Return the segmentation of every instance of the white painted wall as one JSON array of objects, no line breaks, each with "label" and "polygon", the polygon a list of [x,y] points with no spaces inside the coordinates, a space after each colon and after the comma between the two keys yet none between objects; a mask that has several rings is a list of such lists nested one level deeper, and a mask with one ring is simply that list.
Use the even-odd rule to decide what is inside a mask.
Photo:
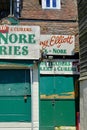
[{"label": "white painted wall", "polygon": [[15,122],[9,123],[11,122],[7,123],[8,122],[4,123],[5,122],[1,123],[0,124],[0,130],[31,130],[31,123],[24,123],[20,122],[22,123]]},{"label": "white painted wall", "polygon": [[38,75],[38,71],[37,67],[35,67],[32,72],[33,79],[32,77],[33,81],[33,83],[31,87],[31,89],[32,91],[31,90],[32,96],[32,130],[39,130],[39,85],[38,80],[39,82]]}]

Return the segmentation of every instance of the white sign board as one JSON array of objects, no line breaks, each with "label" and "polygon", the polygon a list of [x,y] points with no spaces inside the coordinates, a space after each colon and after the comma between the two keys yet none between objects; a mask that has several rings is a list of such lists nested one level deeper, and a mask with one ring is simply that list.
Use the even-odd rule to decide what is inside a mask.
[{"label": "white sign board", "polygon": [[53,60],[51,64],[51,66],[49,66],[50,61],[49,63],[49,61],[45,61],[41,62],[40,67],[40,74],[49,74],[47,75],[52,74],[62,74],[66,75],[67,74],[68,75],[79,74],[79,60],[70,60],[66,59],[68,60]]},{"label": "white sign board", "polygon": [[40,30],[39,26],[15,26],[1,25],[0,28],[0,59],[39,59],[40,55],[39,45],[40,39],[39,41],[40,37]]},{"label": "white sign board", "polygon": [[40,38],[40,49],[44,51],[44,53],[46,53],[48,55],[74,55],[75,43],[75,37],[72,35],[41,35]]}]

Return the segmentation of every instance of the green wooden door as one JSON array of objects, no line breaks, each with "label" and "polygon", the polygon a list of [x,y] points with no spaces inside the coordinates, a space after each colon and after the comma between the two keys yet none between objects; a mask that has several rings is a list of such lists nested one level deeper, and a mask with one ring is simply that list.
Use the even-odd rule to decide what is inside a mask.
[{"label": "green wooden door", "polygon": [[56,128],[54,127],[65,126],[75,126],[75,107],[74,90],[74,77],[72,76],[63,76],[45,75],[41,75],[40,78],[40,129],[43,130],[53,130]]},{"label": "green wooden door", "polygon": [[30,122],[31,120],[31,95],[30,78],[30,74],[29,70],[20,70],[22,69],[18,70],[10,69],[7,70],[3,69],[5,70],[0,70],[0,121],[3,122]]}]

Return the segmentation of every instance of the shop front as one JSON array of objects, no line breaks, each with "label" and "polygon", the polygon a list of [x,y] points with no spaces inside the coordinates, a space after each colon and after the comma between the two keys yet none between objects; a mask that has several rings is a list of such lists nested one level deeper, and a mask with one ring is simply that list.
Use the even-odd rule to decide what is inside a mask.
[{"label": "shop front", "polygon": [[[65,59],[67,60],[58,60],[52,61],[52,65],[53,65],[51,68],[46,66],[46,61],[42,63],[41,62],[40,69],[40,129],[43,130],[54,130],[65,129],[70,130],[68,129],[76,130],[76,99],[75,101],[76,95],[76,91],[75,93],[76,85],[76,81],[77,81],[79,76],[78,75],[79,73],[77,67],[78,60],[71,60]],[[77,63],[74,65],[72,64]]]},{"label": "shop front", "polygon": [[[79,60],[75,58],[74,54],[74,50],[75,46],[74,47],[75,40],[73,35],[69,36],[70,35],[42,35],[41,38],[40,46],[47,55],[46,59],[43,60],[40,65],[40,117],[40,130],[76,130],[76,114],[78,101],[76,101],[77,94],[78,92],[78,88],[79,70],[78,66],[79,64]],[[71,56],[71,60],[70,58]]]},{"label": "shop front", "polygon": [[36,63],[39,59],[40,57],[40,53],[38,45],[39,45],[40,29],[38,26],[13,26],[3,25],[1,26],[0,27],[0,129],[5,130],[29,130],[33,129],[34,130],[38,130],[39,128],[39,111],[38,113],[39,107],[39,82],[38,84],[39,79],[38,66]]}]

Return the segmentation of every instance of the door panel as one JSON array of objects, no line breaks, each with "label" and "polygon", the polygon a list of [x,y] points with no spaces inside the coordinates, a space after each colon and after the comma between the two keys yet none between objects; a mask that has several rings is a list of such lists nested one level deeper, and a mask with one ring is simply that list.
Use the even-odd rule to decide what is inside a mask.
[{"label": "door panel", "polygon": [[76,119],[75,118],[75,100],[70,100],[68,99],[64,100],[66,99],[62,100],[64,99],[60,100],[62,99],[58,100],[59,99],[55,100],[55,109],[54,114],[55,120],[54,118],[55,121],[54,122],[55,126],[64,126],[62,125],[67,126],[75,126]]},{"label": "door panel", "polygon": [[0,96],[5,96],[3,95],[8,96],[12,96],[10,95],[14,96],[12,95],[18,96],[25,95],[29,95],[31,94],[30,85],[30,78],[29,74],[30,76],[29,70],[0,70]]},{"label": "door panel", "polygon": [[40,99],[44,99],[42,98],[47,99],[54,98],[53,94],[54,96],[54,88],[55,90],[54,86],[53,88],[54,84],[53,76],[41,76],[40,81]]},{"label": "door panel", "polygon": [[29,77],[30,73],[29,70],[0,70],[0,121],[3,122],[8,121],[13,122],[13,121],[17,122],[16,121],[20,122],[22,121],[26,122],[27,121],[31,121],[31,97],[30,80],[30,75]]},{"label": "door panel", "polygon": [[28,103],[25,103],[24,98],[22,96],[18,97],[19,96],[13,97],[9,96],[7,97],[0,97],[0,121],[3,122],[3,121],[6,122],[10,121],[11,122],[16,121],[21,122],[25,121],[23,122],[27,121],[31,121],[31,110],[30,112],[31,108],[31,97],[28,97],[27,102]]},{"label": "door panel", "polygon": [[45,127],[47,127],[46,129],[48,130],[55,127],[56,126],[75,126],[75,121],[76,123],[75,116],[75,99],[74,90],[74,78],[73,76],[69,76],[47,75],[41,75],[40,78],[40,125],[41,129],[45,130]]},{"label": "door panel", "polygon": [[44,75],[46,76],[41,76],[40,81],[40,99],[55,99],[53,98],[58,99],[56,98],[60,99],[58,98],[63,99],[63,98],[67,99],[65,98],[71,99],[69,98],[74,98],[74,78],[71,76],[53,76],[55,75],[51,76],[52,75],[48,76]]},{"label": "door panel", "polygon": [[52,101],[50,100],[41,100],[40,103],[40,124],[42,127],[47,126],[51,127],[50,128],[54,126],[54,108],[52,104]]}]

